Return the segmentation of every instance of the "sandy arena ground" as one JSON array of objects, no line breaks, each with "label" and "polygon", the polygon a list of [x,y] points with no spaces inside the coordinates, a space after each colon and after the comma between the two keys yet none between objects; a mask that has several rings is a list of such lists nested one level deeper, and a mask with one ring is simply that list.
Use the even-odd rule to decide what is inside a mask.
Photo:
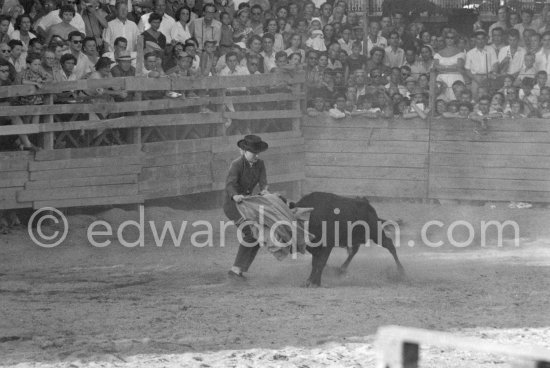
[{"label": "sandy arena ground", "polygon": [[[32,243],[25,228],[0,237],[0,366],[43,367],[374,367],[376,357],[373,345],[377,327],[390,324],[441,330],[519,346],[536,345],[550,348],[550,215],[549,208],[511,209],[505,204],[484,207],[384,202],[373,204],[383,218],[402,218],[400,258],[409,275],[405,281],[398,281],[393,260],[386,250],[375,246],[363,247],[351,265],[348,275],[338,278],[334,269],[347,257],[344,249],[334,249],[323,277],[324,288],[306,289],[299,287],[309,275],[311,256],[305,255],[279,262],[263,249],[258,256],[244,285],[228,281],[225,276],[237,250],[233,228],[227,231],[227,246],[219,247],[219,238],[214,239],[214,247],[198,248],[190,246],[190,235],[204,227],[193,228],[189,223],[182,247],[174,247],[171,241],[157,248],[150,231],[145,234],[145,247],[127,248],[115,241],[105,248],[95,248],[86,241],[86,228],[95,219],[104,219],[116,227],[123,221],[136,218],[137,212],[113,209],[92,215],[69,216],[69,235],[64,243],[53,249],[40,248]],[[428,347],[421,350],[421,367],[506,367],[507,358]],[[420,245],[420,228],[425,221],[436,219],[448,224],[455,220],[469,220],[477,231],[472,245],[461,249],[451,246],[444,230],[433,228],[429,234],[432,241],[444,240],[443,246],[431,249],[423,245],[407,246],[409,239]],[[144,218],[162,227],[162,221],[172,221],[178,226],[181,221],[207,220],[216,223],[224,219],[220,210],[178,210],[165,207],[147,207]],[[519,247],[513,245],[513,233],[507,230],[503,248],[496,247],[494,233],[489,235],[489,247],[480,248],[480,220],[516,220],[520,226]],[[464,240],[467,236],[463,227],[455,231],[455,239]],[[132,241],[137,236],[128,231],[125,238]]]}]

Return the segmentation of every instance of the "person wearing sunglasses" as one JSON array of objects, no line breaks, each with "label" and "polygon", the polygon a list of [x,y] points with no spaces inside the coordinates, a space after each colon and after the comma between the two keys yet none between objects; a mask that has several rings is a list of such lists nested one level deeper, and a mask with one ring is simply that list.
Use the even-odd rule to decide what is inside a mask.
[{"label": "person wearing sunglasses", "polygon": [[76,79],[82,79],[86,75],[94,71],[95,71],[95,65],[90,60],[87,55],[82,52],[83,42],[84,37],[79,31],[73,31],[68,36],[69,49],[68,53],[72,54],[76,59],[76,64],[74,68],[73,73],[76,77]]}]

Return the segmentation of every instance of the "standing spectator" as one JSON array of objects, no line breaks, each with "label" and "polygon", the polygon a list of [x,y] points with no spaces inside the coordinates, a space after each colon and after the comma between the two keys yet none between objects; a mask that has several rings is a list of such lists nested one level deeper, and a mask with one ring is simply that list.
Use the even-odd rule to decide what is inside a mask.
[{"label": "standing spectator", "polygon": [[196,39],[198,44],[201,48],[201,52],[205,41],[215,41],[217,46],[219,45],[221,38],[221,24],[218,20],[214,19],[216,12],[216,7],[212,4],[206,4],[203,8],[204,17],[196,19],[190,24],[190,32],[192,36]]},{"label": "standing spectator", "polygon": [[99,0],[88,0],[88,2],[84,2],[85,7],[82,11],[82,16],[85,26],[85,33],[88,37],[92,37],[95,41],[99,50],[103,51],[104,49],[103,41],[102,36],[104,29],[106,29],[108,25],[106,18],[108,14],[103,10],[100,6]]},{"label": "standing spectator", "polygon": [[11,50],[10,55],[8,60],[14,67],[17,73],[19,73],[26,68],[26,60],[22,59],[21,55],[23,51],[23,43],[18,40],[11,40],[7,43]]},{"label": "standing spectator", "polygon": [[466,73],[472,81],[471,87],[474,98],[478,98],[478,88],[484,84],[489,79],[491,74],[495,73],[498,61],[494,49],[486,46],[486,33],[483,31],[477,31],[475,34],[475,47],[466,53],[466,61],[465,65]]},{"label": "standing spectator", "polygon": [[0,14],[0,43],[8,43],[10,39],[9,34],[8,36],[9,27],[11,23],[11,21],[10,17],[6,15]]},{"label": "standing spectator", "polygon": [[76,65],[74,68],[73,72],[77,79],[82,79],[86,75],[94,71],[94,65],[86,55],[82,52],[83,38],[80,32],[74,31],[69,34],[68,38],[69,44],[69,49],[68,53],[72,54],[76,59]]},{"label": "standing spectator", "polygon": [[538,71],[545,71],[550,76],[550,31],[546,31],[542,36],[542,47],[536,55],[535,62],[535,66]]},{"label": "standing spectator", "polygon": [[[175,24],[175,20],[169,15],[165,13],[166,8],[166,4],[165,0],[154,0],[154,12],[148,13],[142,15],[138,26],[139,31],[143,33],[151,27],[150,23],[151,19],[159,20],[159,26],[156,31],[162,33],[165,39],[165,43],[171,43],[170,31]],[[155,17],[151,18],[151,14],[158,14]]]},{"label": "standing spectator", "polygon": [[250,10],[250,26],[252,30],[252,33],[261,36],[263,33],[264,20],[263,17],[264,12],[261,6],[259,5],[253,5]]},{"label": "standing spectator", "polygon": [[263,50],[260,55],[263,57],[264,63],[264,73],[268,73],[276,66],[275,59],[275,51],[273,50],[274,38],[275,37],[271,34],[268,33],[263,35],[262,40]]},{"label": "standing spectator", "polygon": [[110,51],[114,51],[114,46],[116,38],[122,37],[126,39],[127,45],[126,49],[132,52],[136,50],[137,40],[140,32],[136,24],[132,21],[128,19],[128,6],[123,2],[117,2],[115,6],[116,12],[116,18],[108,22],[107,28],[104,30],[103,39]]},{"label": "standing spectator", "polygon": [[[41,55],[37,54],[29,54],[26,59],[27,67],[20,75],[20,84],[27,85],[33,85],[40,89],[42,88],[43,84],[52,80],[49,75],[41,71]],[[31,96],[27,96],[21,97],[19,101],[21,105],[39,105],[43,104],[43,95],[33,95]],[[29,116],[25,116],[25,119],[30,118],[29,123],[36,124],[40,123],[40,115],[31,115]],[[28,138],[22,142],[28,146]]]},{"label": "standing spectator", "polygon": [[46,44],[48,44],[54,35],[58,35],[64,40],[68,39],[69,34],[76,32],[80,30],[72,25],[72,21],[75,16],[75,11],[73,6],[67,5],[63,5],[58,12],[61,19],[61,22],[55,24],[48,28],[46,39]]},{"label": "standing spectator", "polygon": [[390,33],[389,42],[389,46],[385,50],[385,57],[384,64],[389,67],[399,67],[403,64],[404,58],[404,50],[399,47],[400,37],[398,33],[394,31]]},{"label": "standing spectator", "polygon": [[498,55],[498,59],[499,63],[498,68],[501,74],[510,75],[517,77],[523,65],[526,52],[524,48],[519,46],[520,34],[517,29],[511,29],[508,35],[508,39],[509,45],[504,47]]},{"label": "standing spectator", "polygon": [[497,59],[500,57],[500,53],[506,46],[506,45],[504,41],[504,31],[501,27],[497,27],[492,30],[492,43],[488,46],[494,49]]},{"label": "standing spectator", "polygon": [[[72,17],[69,24],[85,35],[85,24],[80,14],[76,12],[76,0],[64,0],[61,7],[59,11],[55,10],[50,11],[48,14],[41,18],[37,25],[37,29],[44,34],[58,34],[60,33],[54,32],[49,32],[51,27],[62,22],[63,20],[63,13],[69,11],[68,8],[72,9]],[[60,34],[65,40],[66,36]],[[61,10],[64,8],[66,10]]]},{"label": "standing spectator", "polygon": [[15,26],[15,31],[10,35],[11,39],[20,40],[23,44],[22,58],[26,59],[27,54],[29,51],[30,40],[37,38],[34,34],[30,32],[31,26],[31,19],[28,15],[24,14],[18,17]]},{"label": "standing spectator", "polygon": [[[233,32],[233,42],[244,42],[246,43],[249,37],[253,31],[249,17],[250,12],[249,8],[244,7],[246,8],[242,8],[237,12],[232,24]],[[264,31],[263,26],[261,31]]]},{"label": "standing spectator", "polygon": [[[504,6],[502,6],[498,8],[497,13],[497,22],[493,23],[489,28],[489,35],[491,38],[493,29],[499,27],[503,29],[503,31],[507,31],[509,29],[508,8]],[[490,37],[489,42],[493,41]]]},{"label": "standing spectator", "polygon": [[226,12],[222,12],[220,15],[221,28],[220,49],[220,54],[224,54],[229,51],[234,39],[234,30],[231,24],[231,16]]},{"label": "standing spectator", "polygon": [[[367,49],[364,55],[369,55],[373,47],[379,47],[385,49],[388,47],[388,42],[385,38],[380,35],[381,30],[380,23],[376,22],[371,22],[369,28],[368,38],[367,43]],[[363,42],[363,40],[356,40],[359,42]]]},{"label": "standing spectator", "polygon": [[439,73],[436,80],[443,82],[447,87],[445,94],[447,101],[455,100],[459,96],[454,96],[452,89],[452,85],[457,81],[465,82],[462,74],[465,63],[465,53],[456,46],[456,37],[454,33],[449,32],[444,35],[446,46],[434,55],[434,67]]},{"label": "standing spectator", "polygon": [[182,7],[176,11],[175,16],[176,21],[170,32],[172,46],[179,42],[180,43],[184,43],[191,38],[191,34],[189,28],[189,23],[191,19],[191,9],[187,7]]},{"label": "standing spectator", "polygon": [[153,51],[160,50],[165,50],[167,43],[167,39],[165,35],[159,31],[163,17],[157,13],[150,13],[148,20],[149,27],[142,33],[144,44],[144,49]]},{"label": "standing spectator", "polygon": [[420,49],[420,56],[417,60],[411,67],[411,74],[416,77],[425,74],[429,75],[432,69],[433,69],[434,61],[432,54],[432,49],[427,45],[423,45]]}]

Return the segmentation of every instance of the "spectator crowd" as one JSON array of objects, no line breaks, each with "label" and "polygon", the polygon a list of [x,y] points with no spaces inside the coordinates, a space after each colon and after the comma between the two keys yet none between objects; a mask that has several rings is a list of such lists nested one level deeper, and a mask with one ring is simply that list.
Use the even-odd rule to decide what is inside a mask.
[{"label": "spectator crowd", "polygon": [[[346,0],[311,1],[283,0],[69,0],[4,0],[0,17],[0,85],[27,84],[40,88],[46,83],[87,79],[140,76],[152,78],[243,75],[298,70],[305,70],[308,89],[308,115],[326,114],[338,119],[349,116],[423,118],[431,114],[438,117],[467,118],[479,121],[483,129],[487,119],[498,117],[550,117],[550,5],[545,6],[540,15],[527,8],[501,6],[496,14],[497,21],[489,25],[476,22],[471,30],[461,33],[445,25],[434,28],[409,17],[397,9],[376,19],[371,18],[365,28],[359,14],[348,11]],[[88,101],[95,101],[108,96],[116,101],[132,100],[132,95],[122,91],[98,91],[87,92]],[[4,105],[38,105],[44,103],[40,95],[0,101]],[[39,116],[3,119],[2,124],[38,123]],[[18,138],[18,148],[26,150],[36,149],[25,135]],[[138,42],[143,42],[143,63],[136,64]],[[429,92],[436,95],[434,111],[430,111]],[[246,88],[233,88],[232,93],[250,93]]]}]

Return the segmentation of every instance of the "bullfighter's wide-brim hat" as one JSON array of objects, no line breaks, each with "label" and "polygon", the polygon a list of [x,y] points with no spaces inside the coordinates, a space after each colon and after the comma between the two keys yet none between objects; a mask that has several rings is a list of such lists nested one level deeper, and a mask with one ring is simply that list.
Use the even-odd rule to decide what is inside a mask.
[{"label": "bullfighter's wide-brim hat", "polygon": [[238,147],[245,151],[249,151],[253,153],[259,153],[268,150],[268,143],[264,142],[259,136],[255,135],[247,135],[236,143]]}]

